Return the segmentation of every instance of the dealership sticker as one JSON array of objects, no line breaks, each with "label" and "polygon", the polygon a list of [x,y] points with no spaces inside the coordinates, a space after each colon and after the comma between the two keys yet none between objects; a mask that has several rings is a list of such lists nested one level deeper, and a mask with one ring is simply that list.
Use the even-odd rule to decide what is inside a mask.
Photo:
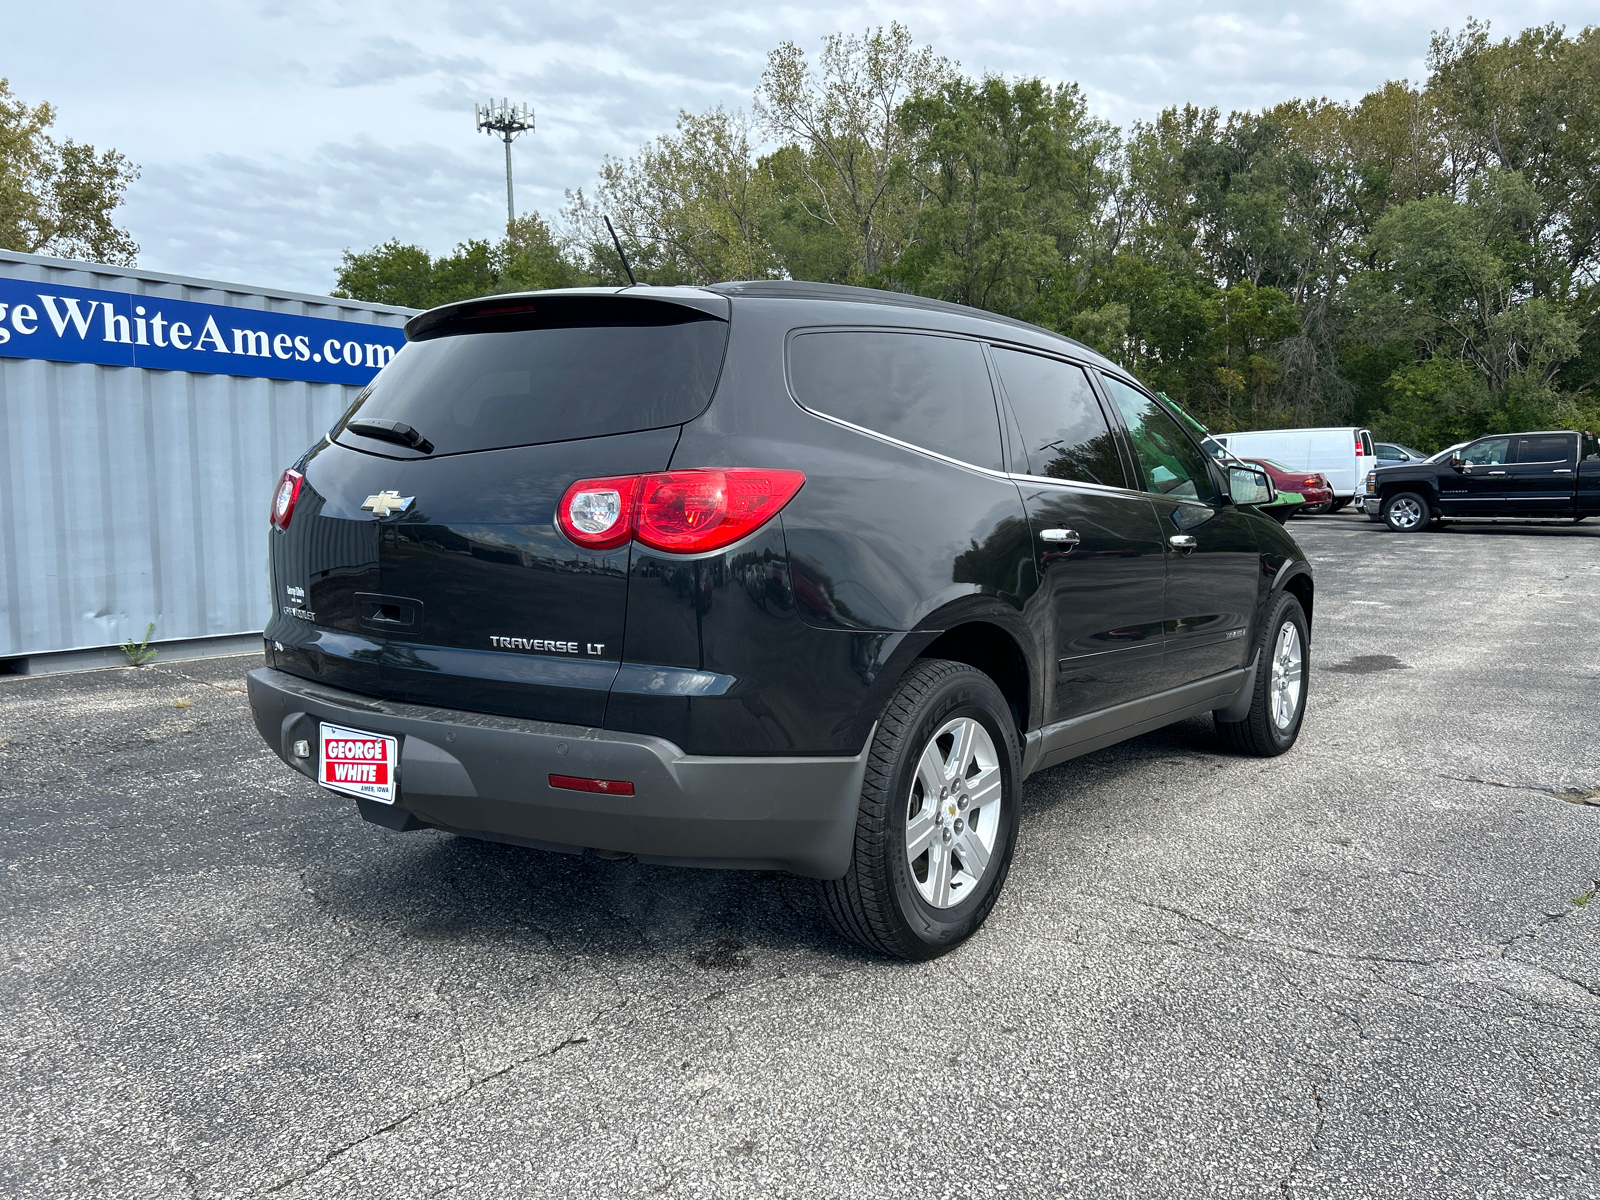
[{"label": "dealership sticker", "polygon": [[395,774],[398,763],[398,742],[396,738],[322,723],[320,727],[321,745],[319,783],[330,790],[390,804],[396,800]]}]

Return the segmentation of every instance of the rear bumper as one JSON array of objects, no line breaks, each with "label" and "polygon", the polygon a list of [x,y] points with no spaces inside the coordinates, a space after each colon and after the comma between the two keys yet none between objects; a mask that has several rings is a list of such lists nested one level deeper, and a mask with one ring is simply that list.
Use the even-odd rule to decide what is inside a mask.
[{"label": "rear bumper", "polygon": [[[665,739],[593,728],[510,718],[382,700],[318,684],[271,668],[259,668],[248,673],[249,700],[258,731],[286,764],[315,780],[317,759],[295,759],[293,742],[307,740],[316,754],[319,720],[397,737],[400,741],[399,798],[393,807],[366,800],[358,802],[363,818],[397,829],[431,826],[467,835],[571,853],[591,848],[636,854],[643,861],[709,867],[785,870],[819,878],[840,878],[849,862],[869,742],[856,757],[739,758],[688,755]],[[550,774],[631,781],[634,796],[579,793],[549,787]]]}]

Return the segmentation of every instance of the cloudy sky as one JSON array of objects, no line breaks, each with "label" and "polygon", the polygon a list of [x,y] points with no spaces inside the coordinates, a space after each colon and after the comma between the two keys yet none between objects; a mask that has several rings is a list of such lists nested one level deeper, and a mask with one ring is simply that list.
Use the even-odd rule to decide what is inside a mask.
[{"label": "cloudy sky", "polygon": [[1470,14],[1489,20],[1497,36],[1551,20],[1576,30],[1596,16],[1591,0],[1325,0],[1321,3],[1068,0],[1054,5],[966,0],[883,6],[814,0],[808,4],[592,0],[486,3],[446,0],[389,3],[214,0],[201,4],[29,4],[6,0],[0,71],[21,98],[58,105],[58,134],[120,149],[143,168],[123,212],[147,268],[325,293],[344,247],[365,248],[394,235],[441,253],[467,237],[496,236],[505,219],[501,144],[473,130],[473,101],[504,95],[535,108],[538,128],[514,148],[518,207],[556,215],[565,188],[590,187],[602,155],[626,155],[671,126],[679,108],[748,107],[768,50],[787,39],[814,53],[826,32],[861,30],[897,19],[968,71],[1078,80],[1098,113],[1122,125],[1184,100],[1233,108],[1259,107],[1297,94],[1352,99],[1390,78],[1422,79],[1430,30],[1461,27]]}]

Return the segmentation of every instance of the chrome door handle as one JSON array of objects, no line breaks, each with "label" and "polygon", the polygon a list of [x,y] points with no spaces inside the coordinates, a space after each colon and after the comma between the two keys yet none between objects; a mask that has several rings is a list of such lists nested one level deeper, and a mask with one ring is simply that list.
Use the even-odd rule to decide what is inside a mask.
[{"label": "chrome door handle", "polygon": [[1040,531],[1039,537],[1042,541],[1059,544],[1078,544],[1081,540],[1080,536],[1077,531],[1071,529],[1053,528]]},{"label": "chrome door handle", "polygon": [[1169,537],[1169,546],[1184,552],[1192,551],[1196,547],[1197,543],[1194,536],[1185,534],[1177,534]]},{"label": "chrome door handle", "polygon": [[1508,473],[1504,470],[1488,471],[1487,474],[1492,475],[1504,475]]},{"label": "chrome door handle", "polygon": [[1556,468],[1558,469],[1553,469],[1552,473],[1558,474],[1562,473],[1569,474],[1573,473],[1571,469],[1564,469]]}]

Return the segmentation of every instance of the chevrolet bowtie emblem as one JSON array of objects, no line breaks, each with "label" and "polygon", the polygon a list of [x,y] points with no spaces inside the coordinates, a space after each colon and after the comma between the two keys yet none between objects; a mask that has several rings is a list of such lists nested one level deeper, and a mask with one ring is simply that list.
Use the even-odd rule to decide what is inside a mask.
[{"label": "chevrolet bowtie emblem", "polygon": [[361,507],[374,513],[380,517],[385,517],[394,512],[404,512],[413,501],[414,497],[401,497],[395,490],[385,490],[375,495],[369,496]]}]

